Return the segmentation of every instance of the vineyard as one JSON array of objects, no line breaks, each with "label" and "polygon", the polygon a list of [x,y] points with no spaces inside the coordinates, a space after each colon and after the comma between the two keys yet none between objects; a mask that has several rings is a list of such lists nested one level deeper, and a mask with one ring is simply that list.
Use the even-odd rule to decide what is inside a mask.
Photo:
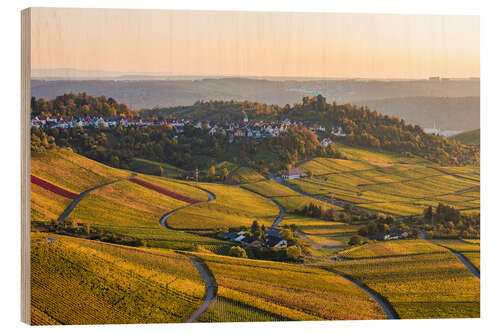
[{"label": "vineyard", "polygon": [[241,183],[248,183],[265,180],[265,178],[260,174],[254,170],[250,168],[246,167],[238,167],[231,175],[232,177],[236,179]]},{"label": "vineyard", "polygon": [[[78,223],[88,224],[102,231],[144,240],[149,246],[178,249],[193,249],[198,244],[202,245],[219,244],[224,243],[219,240],[165,229],[159,222],[160,218],[169,211],[187,205],[187,203],[172,198],[132,182],[119,182],[99,189],[86,196],[69,215],[68,219]],[[196,191],[201,192],[200,197],[206,195],[201,190],[185,185],[172,182],[176,189],[185,188],[190,194]],[[164,186],[164,182],[158,185]]]},{"label": "vineyard", "polygon": [[[32,232],[32,323],[36,325],[174,322],[185,322],[202,304],[205,292],[204,279],[187,255],[197,257],[214,275],[217,285],[217,294],[209,309],[197,320],[204,322],[382,319],[387,316],[375,299],[341,275],[347,276],[366,286],[391,304],[401,318],[466,318],[479,316],[479,281],[449,250],[458,252],[480,269],[480,243],[474,240],[403,240],[380,242],[372,241],[352,248],[348,244],[352,235],[357,233],[362,224],[351,224],[298,215],[297,210],[310,203],[339,212],[332,219],[345,213],[341,208],[301,194],[273,180],[268,180],[254,170],[223,161],[216,166],[217,174],[226,168],[242,185],[228,185],[180,180],[151,175],[139,174],[129,181],[117,182],[92,191],[78,203],[66,220],[72,225],[85,224],[91,232],[73,237],[47,233]],[[346,159],[316,158],[304,163],[301,168],[313,177],[288,181],[300,190],[314,195],[349,200],[356,206],[402,215],[422,214],[423,206],[444,202],[471,213],[479,206],[479,170],[474,167],[440,167],[419,159],[340,146]],[[93,187],[129,177],[131,172],[111,168],[63,149],[40,154],[32,157],[31,214],[32,221],[48,222],[56,219],[79,193]],[[270,227],[280,212],[273,200],[282,205],[287,213],[279,226],[299,230],[294,239],[302,248],[301,264],[230,257],[226,256],[234,243],[223,241],[208,233],[217,229],[250,227],[253,220]],[[108,240],[105,236],[122,236],[141,241],[135,248],[90,239]],[[160,217],[175,210],[166,220],[167,228],[159,224]],[[185,233],[174,228],[192,229]],[[151,162],[150,168],[159,166]]]},{"label": "vineyard", "polygon": [[201,303],[204,293],[204,287],[202,277],[187,257],[168,251],[155,251],[138,249],[55,235],[48,241],[46,235],[32,234],[31,264],[32,278],[32,325],[56,324],[89,324],[183,322]]},{"label": "vineyard", "polygon": [[350,155],[351,160],[324,158],[316,158],[303,164],[301,169],[312,174],[312,178],[290,180],[289,183],[304,192],[314,195],[320,195],[328,198],[333,197],[351,202],[360,207],[375,211],[379,211],[404,216],[422,214],[423,208],[440,203],[450,205],[465,212],[476,212],[479,208],[479,167],[443,167],[417,159],[396,157],[343,146],[342,151]]},{"label": "vineyard", "polygon": [[31,175],[30,179],[32,184],[39,186],[46,190],[71,200],[76,198],[77,194],[50,183],[40,178],[33,175]]},{"label": "vineyard", "polygon": [[447,253],[446,249],[430,244],[424,240],[400,240],[396,241],[371,243],[349,249],[340,253],[344,257],[348,259],[367,259],[384,257],[405,256],[425,254]]},{"label": "vineyard", "polygon": [[245,226],[250,226],[255,219],[261,223],[270,226],[278,215],[280,211],[273,202],[258,195],[235,186],[205,183],[199,183],[198,186],[215,194],[216,198],[214,201],[200,203],[186,208],[177,212],[168,218],[167,224],[173,228],[194,229],[209,229]]},{"label": "vineyard", "polygon": [[279,320],[370,319],[385,318],[384,313],[377,303],[352,283],[339,276],[324,270],[320,269],[275,262],[233,258],[206,254],[195,254],[203,259],[216,278],[218,285],[218,298],[213,306],[202,319],[206,321],[216,320],[233,321]]},{"label": "vineyard", "polygon": [[480,271],[480,245],[478,240],[434,240],[430,242],[432,242],[450,249],[457,252],[461,254],[466,258]]},{"label": "vineyard", "polygon": [[243,184],[241,186],[255,192],[275,200],[284,207],[287,213],[291,213],[302,208],[311,203],[317,206],[326,208],[327,209],[332,208],[337,210],[341,210],[341,207],[335,206],[300,194],[272,180],[264,180],[251,183]]},{"label": "vineyard", "polygon": [[369,244],[357,249],[352,250],[351,257],[363,257],[372,256],[372,259],[359,259],[342,261],[328,266],[335,270],[346,274],[363,283],[383,296],[390,302],[401,318],[475,318],[480,316],[480,283],[455,256],[448,251],[438,246],[428,244],[428,248],[420,241],[401,242],[397,241],[383,244],[392,244],[386,247],[393,256],[388,256],[380,248],[378,243]]},{"label": "vineyard", "polygon": [[130,176],[131,172],[113,168],[84,157],[74,153],[68,149],[59,149],[42,154],[38,153],[34,153],[31,158],[31,174],[47,181],[48,182],[75,193],[80,193],[90,188],[116,180],[126,178]]},{"label": "vineyard", "polygon": [[71,202],[72,200],[62,196],[56,195],[52,192],[42,187],[35,184],[31,184],[30,202],[31,206],[31,221],[43,221],[47,222],[53,219],[57,219],[60,215]]},{"label": "vineyard", "polygon": [[132,178],[128,180],[139,185],[140,185],[157,192],[170,197],[177,200],[185,202],[191,204],[201,202],[197,200],[178,193],[168,190],[164,188],[143,180],[136,178]]}]

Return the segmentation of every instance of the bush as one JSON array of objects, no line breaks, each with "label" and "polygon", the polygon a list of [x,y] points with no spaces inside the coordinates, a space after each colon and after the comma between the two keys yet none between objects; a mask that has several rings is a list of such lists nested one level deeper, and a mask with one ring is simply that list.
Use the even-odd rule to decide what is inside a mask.
[{"label": "bush", "polygon": [[245,250],[242,248],[238,246],[232,246],[229,251],[229,255],[235,257],[247,258],[247,254]]},{"label": "bush", "polygon": [[353,235],[350,240],[349,243],[349,245],[361,245],[363,242],[363,240],[361,236],[357,235]]},{"label": "bush", "polygon": [[301,248],[298,246],[291,246],[286,249],[286,253],[287,259],[296,261],[297,260],[299,259],[302,254]]}]

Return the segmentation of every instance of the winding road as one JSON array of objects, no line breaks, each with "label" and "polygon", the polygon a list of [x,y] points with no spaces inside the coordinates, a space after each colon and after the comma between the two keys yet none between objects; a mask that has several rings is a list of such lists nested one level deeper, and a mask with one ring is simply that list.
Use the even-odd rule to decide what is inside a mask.
[{"label": "winding road", "polygon": [[255,191],[248,189],[249,188],[239,187],[247,191],[251,192],[264,198],[273,202],[279,209],[279,214],[275,220],[272,225],[272,227],[278,227],[279,225],[286,215],[286,212],[283,206],[273,199],[263,195]]},{"label": "winding road", "polygon": [[341,276],[355,285],[366,293],[378,303],[385,313],[388,319],[401,319],[397,313],[390,303],[382,296],[367,286],[357,281],[351,277],[336,270],[331,269],[332,272]]},{"label": "winding road", "polygon": [[196,321],[209,307],[215,300],[217,293],[217,289],[218,287],[215,278],[209,269],[198,259],[190,256],[190,260],[196,267],[202,275],[206,286],[204,300],[202,304],[191,316],[187,321],[187,323],[192,323]]},{"label": "winding road", "polygon": [[186,184],[184,185],[186,185],[194,187],[205,192],[209,195],[209,199],[207,201],[195,203],[180,207],[173,210],[164,215],[160,218],[160,224],[167,229],[178,231],[208,231],[213,229],[190,229],[176,228],[169,226],[168,227],[167,221],[168,217],[179,211],[198,204],[203,203],[214,201],[216,199],[216,195],[212,192],[203,188],[197,186]]},{"label": "winding road", "polygon": [[[209,269],[200,259],[189,256],[190,261],[193,263],[203,277],[205,285],[205,295],[204,300],[200,307],[195,311],[187,321],[187,323],[194,323],[209,307],[214,301],[217,294],[217,289],[218,289],[215,277]],[[160,218],[160,224],[167,229],[184,232],[189,230],[193,232],[193,229],[180,229],[169,227],[167,223],[168,217],[179,211],[201,203],[199,202],[174,209]],[[210,191],[194,185],[186,184],[206,192],[209,196],[208,200],[204,202],[210,202],[216,200],[216,195]]]},{"label": "winding road", "polygon": [[480,273],[478,269],[464,256],[460,253],[447,247],[440,244],[436,244],[431,242],[425,238],[425,231],[421,230],[420,233],[420,239],[425,240],[430,243],[444,248],[451,252],[465,267],[475,276],[480,279]]},{"label": "winding road", "polygon": [[132,174],[131,176],[126,178],[120,179],[107,183],[91,188],[80,193],[70,204],[59,217],[57,220],[58,223],[61,223],[65,221],[65,220],[70,214],[79,202],[87,195],[93,191],[94,191],[103,187],[110,185],[136,177],[136,174]]},{"label": "winding road", "polygon": [[[202,304],[191,316],[187,321],[189,323],[195,322],[208,308],[212,303],[214,301],[217,294],[217,284],[215,278],[207,266],[202,263],[198,258],[189,257],[190,260],[195,266],[203,277],[205,284],[205,296]],[[58,218],[58,223],[62,223],[70,214],[81,200],[91,192],[106,186],[110,185],[136,177],[136,174],[133,174],[129,177],[120,179],[91,188],[80,193],[70,204]],[[160,220],[160,224],[166,228],[171,229],[166,224],[166,219],[175,212],[193,205],[191,204],[171,211],[165,215]],[[216,197],[214,193],[199,187],[192,185],[188,185],[195,187],[208,193],[209,197],[207,202],[215,200]]]}]

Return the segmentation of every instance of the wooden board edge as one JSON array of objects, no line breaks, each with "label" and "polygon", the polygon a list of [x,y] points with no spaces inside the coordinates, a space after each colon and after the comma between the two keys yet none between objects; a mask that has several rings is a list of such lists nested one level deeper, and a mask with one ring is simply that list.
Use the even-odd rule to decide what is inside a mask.
[{"label": "wooden board edge", "polygon": [[31,68],[31,9],[28,8],[21,11],[21,217],[21,321],[29,325],[31,324],[31,286],[30,255],[30,182],[29,178],[30,174],[30,106],[31,94],[30,90]]}]

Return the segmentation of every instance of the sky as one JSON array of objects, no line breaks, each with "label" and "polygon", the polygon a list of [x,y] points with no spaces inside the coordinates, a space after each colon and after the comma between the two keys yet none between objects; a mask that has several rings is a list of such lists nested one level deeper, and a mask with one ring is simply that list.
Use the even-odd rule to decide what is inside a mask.
[{"label": "sky", "polygon": [[91,9],[33,8],[31,16],[31,53],[32,69],[52,70],[57,69],[75,69],[85,71],[102,71],[126,74],[134,73],[151,74],[236,76],[259,76],[339,78],[426,78],[430,76],[453,77],[479,77],[479,16],[317,13],[241,12],[194,11]]}]

